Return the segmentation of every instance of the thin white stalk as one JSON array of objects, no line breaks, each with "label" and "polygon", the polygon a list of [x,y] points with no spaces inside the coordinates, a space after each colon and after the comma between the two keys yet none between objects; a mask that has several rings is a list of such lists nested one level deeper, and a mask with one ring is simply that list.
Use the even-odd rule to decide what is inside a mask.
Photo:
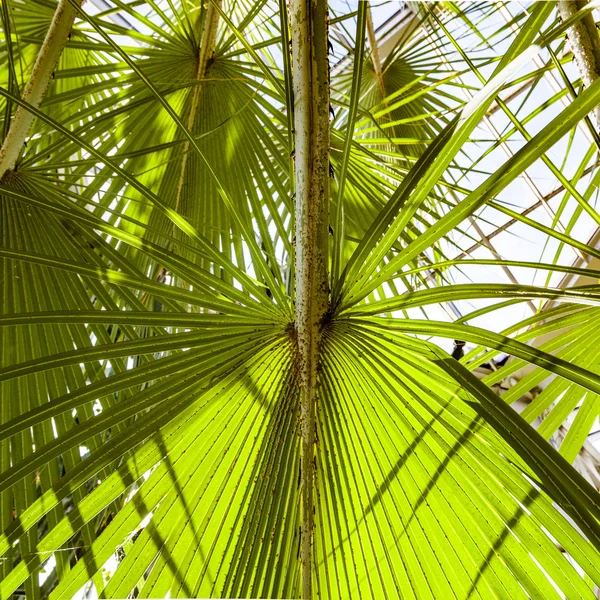
[{"label": "thin white stalk", "polygon": [[[214,53],[219,19],[219,13],[214,3],[220,8],[222,4],[222,0],[216,0],[208,5],[207,11],[204,19],[198,58],[196,73],[196,80],[200,82],[204,78],[209,59],[211,59]],[[181,163],[176,190],[175,211],[179,208],[185,177],[189,155],[189,148],[190,144],[188,140],[184,145]],[[197,84],[193,92],[193,96],[187,123],[187,128],[193,135],[193,130],[199,105],[202,88],[202,84]]]},{"label": "thin white stalk", "polygon": [[[589,87],[600,75],[600,39],[593,16],[590,12],[569,29],[567,35],[569,44],[573,53],[579,72],[585,87]],[[588,0],[559,0],[558,5],[559,14],[564,22],[588,4]],[[595,111],[596,121],[600,125],[600,106]]]},{"label": "thin white stalk", "polygon": [[373,25],[370,5],[367,6],[367,31],[373,64],[379,87],[383,98],[387,97],[383,78],[383,74],[379,51],[375,30]]},{"label": "thin white stalk", "polygon": [[306,600],[312,599],[312,549],[314,522],[314,504],[315,418],[318,395],[318,379],[317,374],[320,344],[329,301],[328,270],[329,182],[329,151],[330,141],[329,118],[328,13],[327,0],[292,0],[290,6],[293,70],[296,183],[296,292],[295,323],[301,390],[300,412],[302,441],[301,470],[302,517],[301,526],[302,596]]},{"label": "thin white stalk", "polygon": [[[30,77],[23,93],[22,99],[36,108],[39,107],[45,95],[60,57],[69,37],[76,14],[76,10],[69,0],[60,0],[45,38],[40,49],[33,67]],[[19,106],[16,111],[7,135],[0,150],[0,180],[8,170],[13,170],[29,133],[34,117],[27,109]],[[82,6],[83,0],[75,0],[78,6]]]}]

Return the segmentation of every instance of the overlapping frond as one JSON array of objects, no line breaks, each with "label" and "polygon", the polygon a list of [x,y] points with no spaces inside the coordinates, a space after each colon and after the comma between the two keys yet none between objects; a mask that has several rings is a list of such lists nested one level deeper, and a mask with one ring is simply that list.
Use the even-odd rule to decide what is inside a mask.
[{"label": "overlapping frond", "polygon": [[[331,126],[330,305],[323,323],[316,397],[314,532],[301,531],[301,423],[295,311],[294,132],[289,20],[285,2],[113,2],[103,10],[90,1],[81,8],[40,109],[22,100],[22,92],[55,9],[55,2],[6,0],[0,4],[0,121],[3,140],[18,105],[37,117],[16,166],[0,180],[0,597],[68,598],[93,588],[100,597],[298,597],[301,593],[300,540],[313,534],[312,584],[318,597],[593,598],[600,581],[599,495],[570,464],[577,458],[598,415],[599,268],[586,262],[600,256],[589,230],[600,225],[596,204],[598,139],[588,117],[600,102],[600,83],[583,86],[569,64],[565,33],[596,7],[592,3],[561,24],[551,3],[539,2],[519,11],[503,3],[445,3],[404,7],[378,32],[365,8],[331,13]],[[540,261],[496,249],[491,241],[513,225],[542,238]],[[427,338],[471,344],[459,363]],[[534,313],[496,327],[497,314],[526,306]],[[509,406],[526,395],[530,402],[520,415]],[[497,370],[479,378],[471,373],[488,364]],[[572,287],[559,278],[589,277]],[[543,192],[542,177],[551,177],[554,189]],[[492,390],[509,380],[512,385],[499,396]],[[525,188],[535,202],[519,204]],[[542,279],[520,279],[529,272],[542,273]]]}]

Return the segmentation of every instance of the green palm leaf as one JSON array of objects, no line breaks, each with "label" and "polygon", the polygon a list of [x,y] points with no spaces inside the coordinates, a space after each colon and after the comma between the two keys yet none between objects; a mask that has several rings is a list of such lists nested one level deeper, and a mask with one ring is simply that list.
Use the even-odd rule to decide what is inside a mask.
[{"label": "green palm leaf", "polygon": [[[0,4],[0,128],[5,151],[17,110],[35,116],[13,167],[0,174],[0,598],[156,597],[397,598],[595,598],[600,584],[600,475],[584,461],[600,405],[597,225],[597,137],[591,116],[600,101],[600,82],[582,83],[568,53],[572,28],[593,20],[597,3],[589,3],[560,23],[554,4],[454,3],[403,6],[387,22],[377,6],[332,7],[330,20],[322,3],[231,0],[190,3],[169,0],[99,3],[6,0]],[[77,13],[41,104],[30,101],[23,91],[48,43],[47,32],[66,4]],[[492,245],[513,231],[534,237],[541,253],[522,257]],[[447,339],[470,347],[450,357]],[[543,193],[545,176],[556,187]]]}]

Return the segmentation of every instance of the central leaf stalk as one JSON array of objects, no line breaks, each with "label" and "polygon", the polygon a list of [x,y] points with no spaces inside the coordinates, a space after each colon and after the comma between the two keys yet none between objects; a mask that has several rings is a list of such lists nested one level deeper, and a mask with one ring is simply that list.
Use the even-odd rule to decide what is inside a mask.
[{"label": "central leaf stalk", "polygon": [[[202,28],[198,53],[197,66],[195,76],[196,81],[201,82],[205,76],[209,61],[213,56],[215,48],[219,17],[218,9],[222,7],[222,0],[215,0],[214,3],[209,4],[203,16],[200,21]],[[186,141],[184,145],[176,190],[175,211],[179,210],[184,187],[187,166],[189,158],[190,142]],[[187,129],[193,136],[195,123],[198,111],[203,84],[198,83],[193,91],[191,104],[187,122]],[[173,223],[173,235],[175,232],[176,227]]]},{"label": "central leaf stalk", "polygon": [[296,245],[296,291],[295,322],[301,390],[301,428],[302,442],[301,465],[302,518],[301,527],[302,595],[305,600],[312,598],[312,547],[314,523],[315,436],[319,354],[323,325],[328,310],[329,296],[328,257],[330,148],[329,102],[328,27],[328,10],[326,0],[290,0],[294,105],[296,203],[295,225]]}]

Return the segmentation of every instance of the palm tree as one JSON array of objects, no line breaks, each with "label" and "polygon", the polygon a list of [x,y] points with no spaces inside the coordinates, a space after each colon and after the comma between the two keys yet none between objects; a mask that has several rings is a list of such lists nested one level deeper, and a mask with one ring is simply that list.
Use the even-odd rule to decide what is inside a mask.
[{"label": "palm tree", "polygon": [[[394,7],[314,1],[178,0],[4,0],[2,4],[0,194],[1,315],[0,324],[0,597],[53,598],[89,597],[460,598],[594,598],[600,583],[600,510],[594,452],[587,438],[599,413],[597,228],[598,138],[596,112],[600,99],[594,2],[398,4]],[[530,236],[539,254],[519,252],[516,234]]]}]

